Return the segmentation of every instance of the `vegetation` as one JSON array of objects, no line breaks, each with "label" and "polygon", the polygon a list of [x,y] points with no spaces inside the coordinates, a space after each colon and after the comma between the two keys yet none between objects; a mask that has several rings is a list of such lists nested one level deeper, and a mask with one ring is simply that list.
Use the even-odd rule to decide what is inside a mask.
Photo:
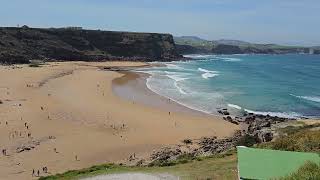
[{"label": "vegetation", "polygon": [[238,140],[238,141],[236,145],[239,146],[245,146],[250,147],[257,143],[257,138],[253,136],[247,134],[243,136]]},{"label": "vegetation", "polygon": [[279,180],[302,180],[300,179],[307,180],[319,180],[320,178],[320,164],[318,164],[311,162],[307,162],[306,164],[301,167],[295,172],[285,177],[279,178]]},{"label": "vegetation", "polygon": [[290,126],[285,128],[280,131],[281,136],[274,141],[257,145],[257,147],[261,148],[265,148],[279,150],[293,151],[306,152],[313,152],[320,153],[320,132],[318,129],[320,126],[320,124],[316,124],[312,125],[308,125],[297,127]]},{"label": "vegetation", "polygon": [[39,178],[42,180],[68,180],[99,175],[102,174],[107,174],[129,172],[156,173],[168,173],[179,176],[183,179],[237,179],[237,164],[235,151],[234,151],[223,154],[206,157],[202,157],[194,158],[188,155],[184,155],[180,157],[175,161],[169,164],[153,164],[153,166],[144,167],[132,166],[126,166],[111,164],[107,164],[95,166],[79,170],[75,170],[69,171],[64,173],[46,177]]}]

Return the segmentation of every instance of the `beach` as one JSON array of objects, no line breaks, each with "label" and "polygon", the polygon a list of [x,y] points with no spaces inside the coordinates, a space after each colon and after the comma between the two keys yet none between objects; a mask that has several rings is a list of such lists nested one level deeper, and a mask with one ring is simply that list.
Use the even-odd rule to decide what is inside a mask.
[{"label": "beach", "polygon": [[[34,169],[36,176],[38,169],[40,177],[63,172],[69,170],[83,168],[98,164],[113,162],[117,163],[124,162],[133,154],[140,159],[147,158],[153,151],[165,146],[181,143],[186,138],[195,139],[207,136],[227,137],[232,135],[239,127],[216,116],[207,116],[195,113],[177,105],[172,104],[161,98],[164,102],[158,106],[142,103],[138,100],[119,97],[114,93],[113,84],[124,75],[123,73],[103,70],[103,67],[135,67],[144,66],[148,64],[136,62],[52,62],[39,67],[29,67],[28,65],[0,66],[0,108],[0,147],[3,152],[0,157],[0,179],[36,179],[32,175]],[[48,173],[43,172],[43,167],[47,167]],[[127,83],[121,80],[117,83]],[[152,102],[158,98],[151,98]]]}]

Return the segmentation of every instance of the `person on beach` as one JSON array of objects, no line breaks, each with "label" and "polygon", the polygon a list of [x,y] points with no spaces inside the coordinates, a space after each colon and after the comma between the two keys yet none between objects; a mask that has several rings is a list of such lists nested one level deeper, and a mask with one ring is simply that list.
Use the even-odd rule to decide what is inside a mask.
[{"label": "person on beach", "polygon": [[38,178],[40,175],[40,171],[38,169],[37,174]]},{"label": "person on beach", "polygon": [[46,166],[42,168],[43,172],[46,173],[47,173],[47,167]]},{"label": "person on beach", "polygon": [[35,170],[33,168],[32,173],[32,177],[35,176]]}]

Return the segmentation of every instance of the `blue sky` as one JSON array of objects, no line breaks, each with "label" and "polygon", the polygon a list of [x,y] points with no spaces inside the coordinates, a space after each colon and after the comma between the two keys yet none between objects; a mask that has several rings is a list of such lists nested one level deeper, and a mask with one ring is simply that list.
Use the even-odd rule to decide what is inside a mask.
[{"label": "blue sky", "polygon": [[25,24],[34,27],[49,27],[80,26],[90,29],[97,29],[127,31],[158,32],[170,33],[178,36],[185,35],[194,35],[211,40],[216,39],[234,39],[243,40],[260,43],[274,43],[294,45],[320,45],[320,0],[0,0],[0,26],[13,26]]}]

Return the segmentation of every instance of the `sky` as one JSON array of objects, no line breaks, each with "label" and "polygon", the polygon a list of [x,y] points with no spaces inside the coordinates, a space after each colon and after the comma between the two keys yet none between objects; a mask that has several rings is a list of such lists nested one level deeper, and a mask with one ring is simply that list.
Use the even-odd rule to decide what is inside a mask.
[{"label": "sky", "polygon": [[86,29],[95,29],[124,31],[168,33],[178,36],[196,36],[210,40],[227,39],[231,39],[242,40],[257,43],[274,43],[286,45],[300,45],[309,46],[320,45],[320,0],[0,0],[0,26],[8,26],[27,25],[31,27],[53,27],[80,26]]}]

